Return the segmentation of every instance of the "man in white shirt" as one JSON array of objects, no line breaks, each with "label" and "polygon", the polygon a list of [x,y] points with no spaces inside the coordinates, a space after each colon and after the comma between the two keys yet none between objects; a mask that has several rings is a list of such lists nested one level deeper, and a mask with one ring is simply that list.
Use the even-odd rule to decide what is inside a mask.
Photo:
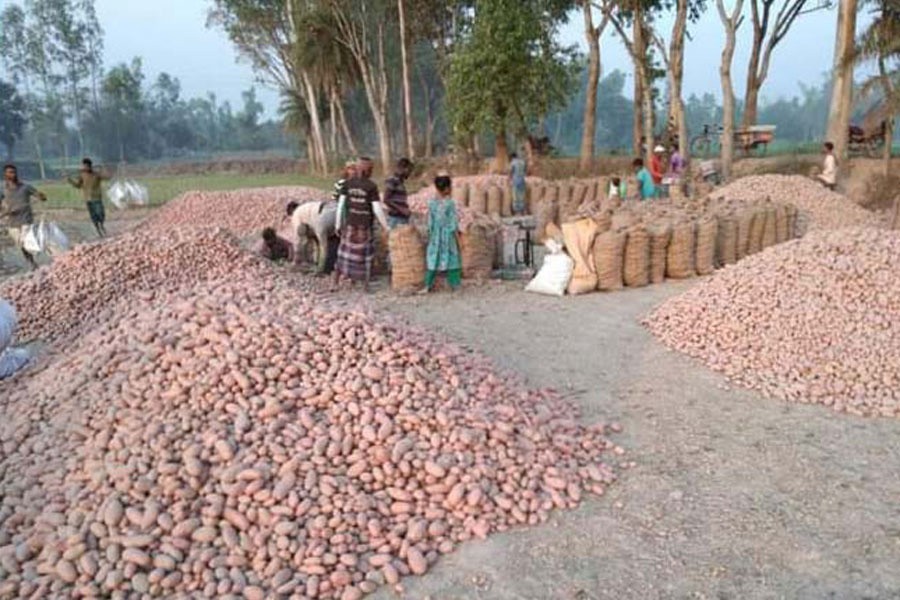
[{"label": "man in white shirt", "polygon": [[822,173],[817,177],[824,186],[833,191],[836,187],[837,173],[837,166],[836,159],[833,152],[834,147],[832,142],[825,142],[823,146],[823,152],[825,155]]}]

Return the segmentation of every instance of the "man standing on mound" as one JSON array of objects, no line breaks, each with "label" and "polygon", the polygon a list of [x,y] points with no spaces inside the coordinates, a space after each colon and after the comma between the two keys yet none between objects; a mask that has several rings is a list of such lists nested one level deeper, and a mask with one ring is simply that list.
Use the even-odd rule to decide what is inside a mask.
[{"label": "man standing on mound", "polygon": [[357,171],[344,185],[344,190],[338,207],[336,228],[341,239],[338,251],[333,287],[337,289],[342,276],[355,281],[363,281],[365,292],[369,291],[372,264],[375,253],[374,225],[376,217],[386,232],[388,225],[383,206],[380,200],[378,187],[371,179],[373,164],[370,158],[359,159]]}]

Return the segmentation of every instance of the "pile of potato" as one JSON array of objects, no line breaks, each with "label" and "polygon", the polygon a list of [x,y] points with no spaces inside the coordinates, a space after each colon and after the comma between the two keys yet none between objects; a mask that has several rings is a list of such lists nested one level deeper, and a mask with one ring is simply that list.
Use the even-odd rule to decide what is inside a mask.
[{"label": "pile of potato", "polygon": [[53,263],[26,277],[12,279],[0,284],[0,298],[5,298],[16,306],[19,318],[19,337],[23,339],[38,338],[51,342],[79,328],[110,317],[108,313],[118,309],[119,300],[137,293],[154,294],[192,282],[223,276],[235,270],[251,269],[260,262],[242,250],[229,231],[178,228],[158,231],[136,232],[97,243],[83,244],[56,258]]},{"label": "pile of potato", "polygon": [[645,319],[646,326],[669,347],[698,358],[739,385],[762,391],[765,395],[805,403],[819,403],[854,414],[900,416],[900,262],[900,232],[866,228],[812,232],[802,239],[777,245],[725,269],[685,293],[662,304]]},{"label": "pile of potato", "polygon": [[744,177],[720,188],[713,190],[709,197],[717,199],[748,201],[760,201],[768,199],[777,202],[790,202],[809,217],[809,229],[836,229],[844,227],[883,227],[885,219],[882,215],[864,209],[845,196],[829,190],[816,181],[804,176],[770,174]]},{"label": "pile of potato", "polygon": [[410,574],[421,574],[462,542],[516,526],[543,523],[554,509],[575,507],[586,493],[601,494],[616,478],[609,458],[623,453],[605,435],[618,426],[580,426],[573,407],[550,391],[527,389],[520,381],[499,373],[481,356],[353,308],[343,309],[298,288],[295,277],[235,256],[227,272],[214,265],[206,275],[171,253],[203,253],[201,244],[181,247],[176,233],[167,238],[178,250],[142,234],[108,242],[104,246],[130,243],[133,256],[118,255],[122,268],[143,259],[153,276],[179,277],[176,266],[187,269],[180,283],[152,288],[133,271],[101,288],[86,271],[75,270],[65,284],[76,289],[61,296],[52,284],[36,285],[27,302],[56,302],[63,313],[48,312],[39,331],[63,331],[73,324],[67,301],[89,310],[86,297],[96,295],[117,306],[92,327],[84,327],[33,368],[0,385],[4,418],[0,424],[0,597],[123,597],[133,595],[268,598],[293,596],[353,600]]},{"label": "pile of potato", "polygon": [[172,200],[156,211],[145,221],[144,226],[151,229],[162,230],[179,226],[204,227],[221,227],[240,235],[255,233],[266,227],[279,228],[285,217],[285,208],[288,202],[293,201],[300,203],[313,200],[327,200],[331,196],[329,192],[318,189],[300,186],[285,186],[284,187],[254,188],[210,192],[196,191],[188,192]]}]

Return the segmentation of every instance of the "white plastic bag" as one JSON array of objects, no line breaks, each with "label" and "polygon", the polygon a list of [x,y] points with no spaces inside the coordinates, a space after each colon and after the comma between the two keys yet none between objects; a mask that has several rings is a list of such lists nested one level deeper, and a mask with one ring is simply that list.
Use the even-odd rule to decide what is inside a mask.
[{"label": "white plastic bag", "polygon": [[40,226],[32,224],[23,227],[22,247],[26,251],[32,254],[39,254],[43,252],[44,248],[42,236],[40,234]]},{"label": "white plastic bag", "polygon": [[109,188],[107,194],[109,199],[117,209],[122,210],[126,208],[128,204],[128,191],[123,183],[117,180],[112,183]]},{"label": "white plastic bag", "polygon": [[139,206],[146,206],[149,202],[149,194],[146,187],[134,181],[127,181],[125,185],[128,190],[129,199],[132,203]]},{"label": "white plastic bag", "polygon": [[10,377],[23,368],[32,358],[31,352],[25,348],[8,348],[0,354],[0,380]]},{"label": "white plastic bag", "polygon": [[66,235],[56,223],[52,222],[46,222],[42,220],[39,226],[39,235],[42,241],[42,245],[49,254],[54,256],[67,252],[70,248],[70,244]]},{"label": "white plastic bag", "polygon": [[0,299],[0,352],[4,351],[11,343],[17,327],[17,316],[15,310],[11,304],[4,300]]},{"label": "white plastic bag", "polygon": [[559,251],[559,244],[553,240],[549,240],[547,244],[552,253],[547,255],[540,270],[528,285],[525,291],[549,295],[563,296],[574,271],[575,263],[573,259],[563,252]]}]

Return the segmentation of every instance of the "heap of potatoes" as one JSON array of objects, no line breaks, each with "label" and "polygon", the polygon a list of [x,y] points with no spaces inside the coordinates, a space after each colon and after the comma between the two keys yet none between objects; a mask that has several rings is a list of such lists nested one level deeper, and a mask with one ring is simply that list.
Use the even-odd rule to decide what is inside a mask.
[{"label": "heap of potatoes", "polygon": [[[105,245],[130,244],[133,256],[117,255],[119,262],[145,260],[155,275],[173,278],[169,286],[149,279],[133,286],[134,273],[112,281],[104,292],[87,273],[83,296],[102,295],[111,306],[105,318],[84,326],[29,369],[0,385],[4,418],[0,424],[0,597],[205,597],[254,599],[288,597],[356,599],[404,576],[421,574],[461,543],[513,527],[542,523],[554,509],[575,507],[586,493],[601,494],[616,478],[612,464],[623,451],[605,436],[618,426],[581,426],[573,407],[550,391],[529,389],[476,354],[353,308],[341,309],[298,288],[295,279],[257,263],[229,258],[231,269],[201,274],[171,250],[179,234],[173,233],[157,244],[150,234],[129,235]],[[50,313],[29,327],[34,333],[72,330],[72,313]],[[58,297],[52,283],[41,283],[26,298],[30,303]],[[69,280],[54,272],[31,277],[79,285],[78,272]],[[74,292],[64,298],[91,310]]]}]

